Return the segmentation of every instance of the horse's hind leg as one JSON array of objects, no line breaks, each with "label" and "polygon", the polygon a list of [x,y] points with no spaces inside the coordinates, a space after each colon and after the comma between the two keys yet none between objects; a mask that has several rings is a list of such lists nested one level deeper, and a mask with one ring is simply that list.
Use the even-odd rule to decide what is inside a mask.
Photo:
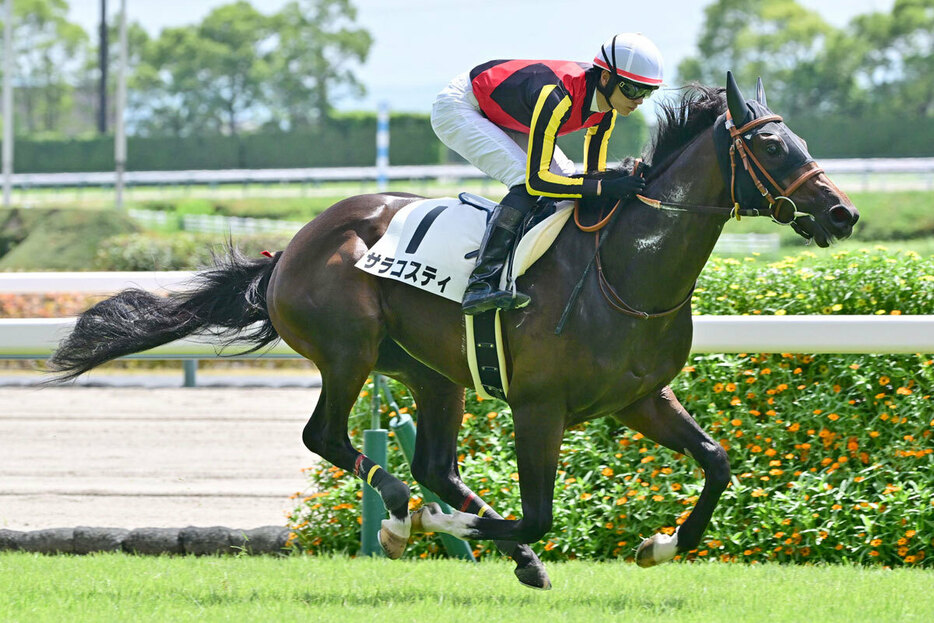
[{"label": "horse's hind leg", "polygon": [[409,535],[411,522],[408,510],[410,492],[407,485],[390,474],[376,463],[353,447],[348,436],[348,420],[349,414],[370,371],[369,364],[358,360],[346,363],[355,358],[347,358],[321,368],[322,378],[322,390],[316,407],[303,432],[303,441],[310,450],[336,466],[359,477],[377,490],[390,514],[391,531],[380,533],[380,540],[389,557],[397,558],[402,555]]},{"label": "horse's hind leg", "polygon": [[623,424],[642,433],[648,438],[672,450],[692,457],[701,465],[705,474],[704,488],[692,512],[672,536],[657,534],[643,541],[636,553],[636,561],[641,566],[652,566],[671,559],[678,552],[686,552],[694,549],[698,546],[718,501],[730,478],[730,464],[725,450],[700,428],[674,395],[669,386],[643,399],[615,416]]},{"label": "horse's hind leg", "polygon": [[[459,473],[457,458],[457,444],[464,411],[464,389],[418,361],[392,342],[386,342],[381,350],[378,365],[407,386],[412,392],[419,412],[415,453],[413,458],[412,473],[415,479],[455,509],[484,517],[503,519],[492,508],[464,484]],[[511,541],[493,541],[499,550],[513,559],[517,565],[515,572],[522,583],[537,588],[549,588],[551,585],[544,566],[529,546]]]}]

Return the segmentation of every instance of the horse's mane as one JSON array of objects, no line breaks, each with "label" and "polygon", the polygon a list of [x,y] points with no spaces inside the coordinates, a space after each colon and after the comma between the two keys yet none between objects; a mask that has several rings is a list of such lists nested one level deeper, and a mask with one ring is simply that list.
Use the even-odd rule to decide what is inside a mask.
[{"label": "horse's mane", "polygon": [[[661,174],[691,141],[714,124],[717,118],[727,110],[725,89],[721,87],[712,87],[693,83],[681,88],[682,93],[680,98],[663,102],[659,106],[657,129],[646,152],[642,159],[653,166],[647,179],[651,180]],[[635,159],[627,156],[617,168],[588,175],[599,178],[630,175],[635,164]],[[581,206],[590,210],[592,205],[599,209],[612,203],[612,198],[600,197],[582,199]]]},{"label": "horse's mane", "polygon": [[652,164],[657,170],[652,172],[658,174],[665,167],[669,158],[678,153],[694,138],[713,125],[718,116],[724,113],[727,107],[724,87],[712,87],[693,83],[681,88],[683,92],[680,99],[663,102],[659,108],[657,129],[644,159]]}]

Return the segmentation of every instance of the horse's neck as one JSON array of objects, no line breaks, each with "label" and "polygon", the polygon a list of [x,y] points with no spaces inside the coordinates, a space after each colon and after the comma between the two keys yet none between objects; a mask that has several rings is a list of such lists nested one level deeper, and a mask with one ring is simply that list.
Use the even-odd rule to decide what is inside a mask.
[{"label": "horse's neck", "polygon": [[[653,209],[641,204],[637,208],[625,211],[618,219],[602,251],[607,278],[630,305],[644,311],[653,312],[671,308],[687,296],[706,262],[726,221],[723,216]],[[644,194],[650,198],[694,204],[728,206],[728,194],[716,159],[711,131],[707,131],[693,142],[663,173],[647,186]]]}]

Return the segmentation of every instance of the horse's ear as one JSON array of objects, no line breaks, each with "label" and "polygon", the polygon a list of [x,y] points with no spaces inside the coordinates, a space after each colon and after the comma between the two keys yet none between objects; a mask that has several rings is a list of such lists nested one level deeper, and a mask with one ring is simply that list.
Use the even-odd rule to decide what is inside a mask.
[{"label": "horse's ear", "polygon": [[727,84],[726,89],[728,109],[729,109],[733,122],[737,126],[742,126],[748,114],[748,111],[745,103],[745,99],[736,82],[731,71],[727,71]]},{"label": "horse's ear", "polygon": [[768,107],[767,102],[764,86],[761,77],[757,77],[756,94],[756,100],[763,106],[767,108]]}]

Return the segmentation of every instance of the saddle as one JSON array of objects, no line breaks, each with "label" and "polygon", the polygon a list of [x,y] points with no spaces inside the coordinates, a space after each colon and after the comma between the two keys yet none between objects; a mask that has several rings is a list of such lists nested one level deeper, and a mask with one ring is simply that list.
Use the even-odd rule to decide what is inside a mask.
[{"label": "saddle", "polygon": [[[392,279],[456,302],[460,304],[484,234],[497,203],[468,193],[461,193],[458,198],[427,199],[415,201],[401,208],[392,219],[384,235],[369,248],[355,264],[357,268],[377,277]],[[504,398],[509,388],[502,346],[502,331],[497,310],[474,316],[465,316],[466,343],[477,346],[467,349],[475,387],[481,396]],[[507,288],[533,264],[550,246],[570,216],[573,208],[570,202],[544,201],[532,210],[523,223],[499,287]]]}]

